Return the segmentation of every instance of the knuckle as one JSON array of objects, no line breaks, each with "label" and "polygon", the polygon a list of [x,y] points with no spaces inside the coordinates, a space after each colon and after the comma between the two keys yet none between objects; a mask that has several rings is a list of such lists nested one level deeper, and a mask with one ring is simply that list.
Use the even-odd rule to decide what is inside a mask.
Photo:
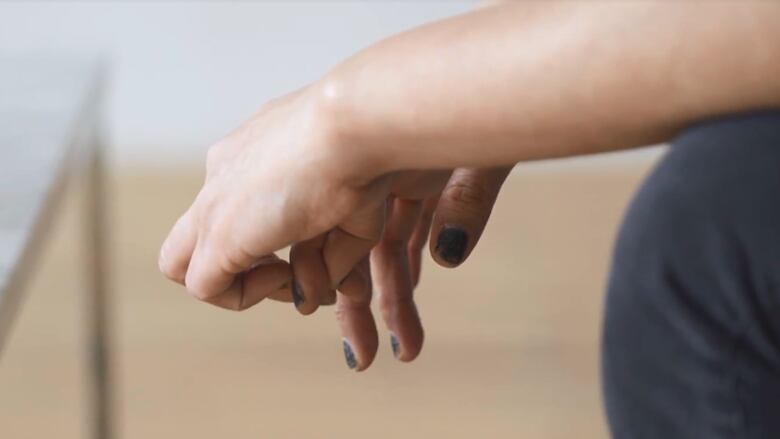
[{"label": "knuckle", "polygon": [[222,243],[219,247],[217,264],[221,271],[230,274],[236,274],[241,272],[245,266],[247,266],[251,258],[247,251],[242,246],[229,243],[222,239]]},{"label": "knuckle", "polygon": [[226,308],[230,311],[237,312],[241,312],[251,307],[251,305],[244,303],[243,296],[243,290],[235,300],[230,301]]},{"label": "knuckle", "polygon": [[190,210],[194,221],[197,227],[204,228],[209,228],[216,207],[219,200],[212,185],[207,184],[199,192]]},{"label": "knuckle", "polygon": [[161,273],[166,276],[170,278],[173,270],[171,265],[167,257],[167,251],[164,245],[158,256],[158,268]]},{"label": "knuckle", "polygon": [[390,234],[386,234],[381,241],[381,250],[390,254],[398,255],[403,253],[407,251],[408,245],[408,241],[397,236]]},{"label": "knuckle", "polygon": [[216,164],[222,160],[223,152],[224,148],[221,143],[216,143],[208,148],[206,156],[206,160],[207,164]]},{"label": "knuckle", "polygon": [[466,208],[476,210],[488,207],[490,197],[490,193],[484,185],[473,179],[464,179],[464,180],[451,183],[447,186],[443,192],[443,197]]},{"label": "knuckle", "polygon": [[[313,206],[311,200],[291,199],[284,199],[283,210],[290,213],[285,220],[285,224],[292,233],[294,241],[305,241],[314,237],[331,227],[324,215],[318,215],[318,206]],[[320,212],[329,212],[329,210],[320,210]]]},{"label": "knuckle", "polygon": [[165,277],[172,281],[179,283],[183,282],[184,276],[182,272],[163,261],[160,261],[160,270]]},{"label": "knuckle", "polygon": [[160,271],[166,278],[179,283],[183,283],[187,268],[187,263],[181,260],[181,256],[176,254],[175,258],[171,255],[172,251],[167,244],[163,246],[160,252],[158,260],[158,267]]},{"label": "knuckle", "polygon": [[335,311],[335,315],[336,319],[339,323],[343,323],[347,320],[347,315],[346,310],[344,306],[338,305],[340,306],[336,306]]},{"label": "knuckle", "polygon": [[230,219],[238,216],[227,206],[220,206],[220,209],[214,209],[209,215],[205,217],[203,222],[204,232],[202,236],[206,237],[209,246],[213,255],[216,267],[224,273],[231,274],[235,274],[239,273],[252,262],[253,258],[251,254],[245,247],[241,241],[237,238],[233,224]]},{"label": "knuckle", "polygon": [[190,295],[197,299],[201,301],[207,301],[212,298],[215,294],[210,290],[206,288],[199,282],[194,283],[189,281],[186,286],[188,291]]},{"label": "knuckle", "polygon": [[208,176],[212,176],[218,173],[224,165],[226,154],[226,147],[223,142],[219,142],[208,148],[206,155],[206,171]]},{"label": "knuckle", "polygon": [[366,306],[371,304],[372,298],[372,293],[370,288],[366,285],[361,285],[361,289],[358,293],[353,295],[351,298],[352,303],[356,306]]},{"label": "knuckle", "polygon": [[381,307],[388,309],[392,309],[409,306],[414,307],[415,303],[413,298],[411,294],[384,294],[380,296],[381,298]]}]

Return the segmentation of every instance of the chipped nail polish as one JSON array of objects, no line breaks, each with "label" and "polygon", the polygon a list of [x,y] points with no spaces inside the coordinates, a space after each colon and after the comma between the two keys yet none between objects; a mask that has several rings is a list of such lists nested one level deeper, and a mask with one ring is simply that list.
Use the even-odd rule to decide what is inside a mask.
[{"label": "chipped nail polish", "polygon": [[460,228],[450,227],[445,227],[438,236],[435,250],[445,261],[451,264],[458,264],[463,260],[468,242],[468,236],[466,232]]},{"label": "chipped nail polish", "polygon": [[347,366],[351,369],[356,369],[358,364],[350,343],[345,339],[343,339],[343,349]]},{"label": "chipped nail polish", "polygon": [[303,294],[299,284],[294,278],[291,283],[291,291],[293,302],[296,308],[305,302],[305,297]]},{"label": "chipped nail polish", "polygon": [[400,344],[395,334],[390,333],[390,340],[393,353],[396,358],[399,358],[401,354],[401,349]]}]

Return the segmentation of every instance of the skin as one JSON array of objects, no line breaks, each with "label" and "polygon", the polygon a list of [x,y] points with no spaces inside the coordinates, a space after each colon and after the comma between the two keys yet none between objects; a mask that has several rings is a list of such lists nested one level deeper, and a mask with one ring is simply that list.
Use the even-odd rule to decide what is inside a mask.
[{"label": "skin", "polygon": [[[420,276],[421,254],[429,235],[432,257],[443,266],[455,266],[468,256],[479,238],[503,182],[512,166],[521,161],[594,153],[667,141],[683,128],[702,119],[749,110],[780,107],[780,2],[520,2],[491,6],[405,32],[370,47],[337,66],[320,81],[268,103],[208,152],[206,181],[195,201],[174,227],[161,249],[160,268],[166,276],[185,285],[195,298],[229,309],[246,309],[266,298],[289,301],[293,281],[305,299],[297,308],[304,315],[334,301],[343,336],[354,352],[357,371],[369,367],[376,353],[379,339],[370,306],[374,289],[385,324],[398,340],[398,358],[407,362],[419,355],[424,335],[412,294]],[[436,245],[444,227],[464,230],[468,239],[461,260],[446,259]],[[272,254],[291,244],[290,263]]]}]

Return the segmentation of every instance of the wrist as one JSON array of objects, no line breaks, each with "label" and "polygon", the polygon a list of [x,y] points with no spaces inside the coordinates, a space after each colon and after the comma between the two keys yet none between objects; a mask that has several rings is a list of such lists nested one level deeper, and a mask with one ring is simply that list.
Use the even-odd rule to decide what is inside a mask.
[{"label": "wrist", "polygon": [[309,87],[310,104],[321,134],[325,139],[323,143],[328,152],[339,164],[351,178],[368,182],[393,170],[391,161],[381,146],[383,139],[382,131],[376,129],[370,130],[365,129],[365,117],[353,92],[349,89],[348,82],[341,78],[336,74],[331,73]]}]

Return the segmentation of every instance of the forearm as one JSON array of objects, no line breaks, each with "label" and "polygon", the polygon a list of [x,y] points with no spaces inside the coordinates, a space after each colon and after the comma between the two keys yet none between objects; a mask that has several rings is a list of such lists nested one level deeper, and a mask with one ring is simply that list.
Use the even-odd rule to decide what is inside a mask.
[{"label": "forearm", "polygon": [[388,170],[401,169],[507,165],[526,160],[592,153],[665,141],[684,125],[718,114],[780,105],[780,4],[772,3],[573,2],[569,3],[530,2],[493,6],[412,30],[372,46],[339,66],[323,80],[321,91],[330,100],[338,130],[351,146]]}]

